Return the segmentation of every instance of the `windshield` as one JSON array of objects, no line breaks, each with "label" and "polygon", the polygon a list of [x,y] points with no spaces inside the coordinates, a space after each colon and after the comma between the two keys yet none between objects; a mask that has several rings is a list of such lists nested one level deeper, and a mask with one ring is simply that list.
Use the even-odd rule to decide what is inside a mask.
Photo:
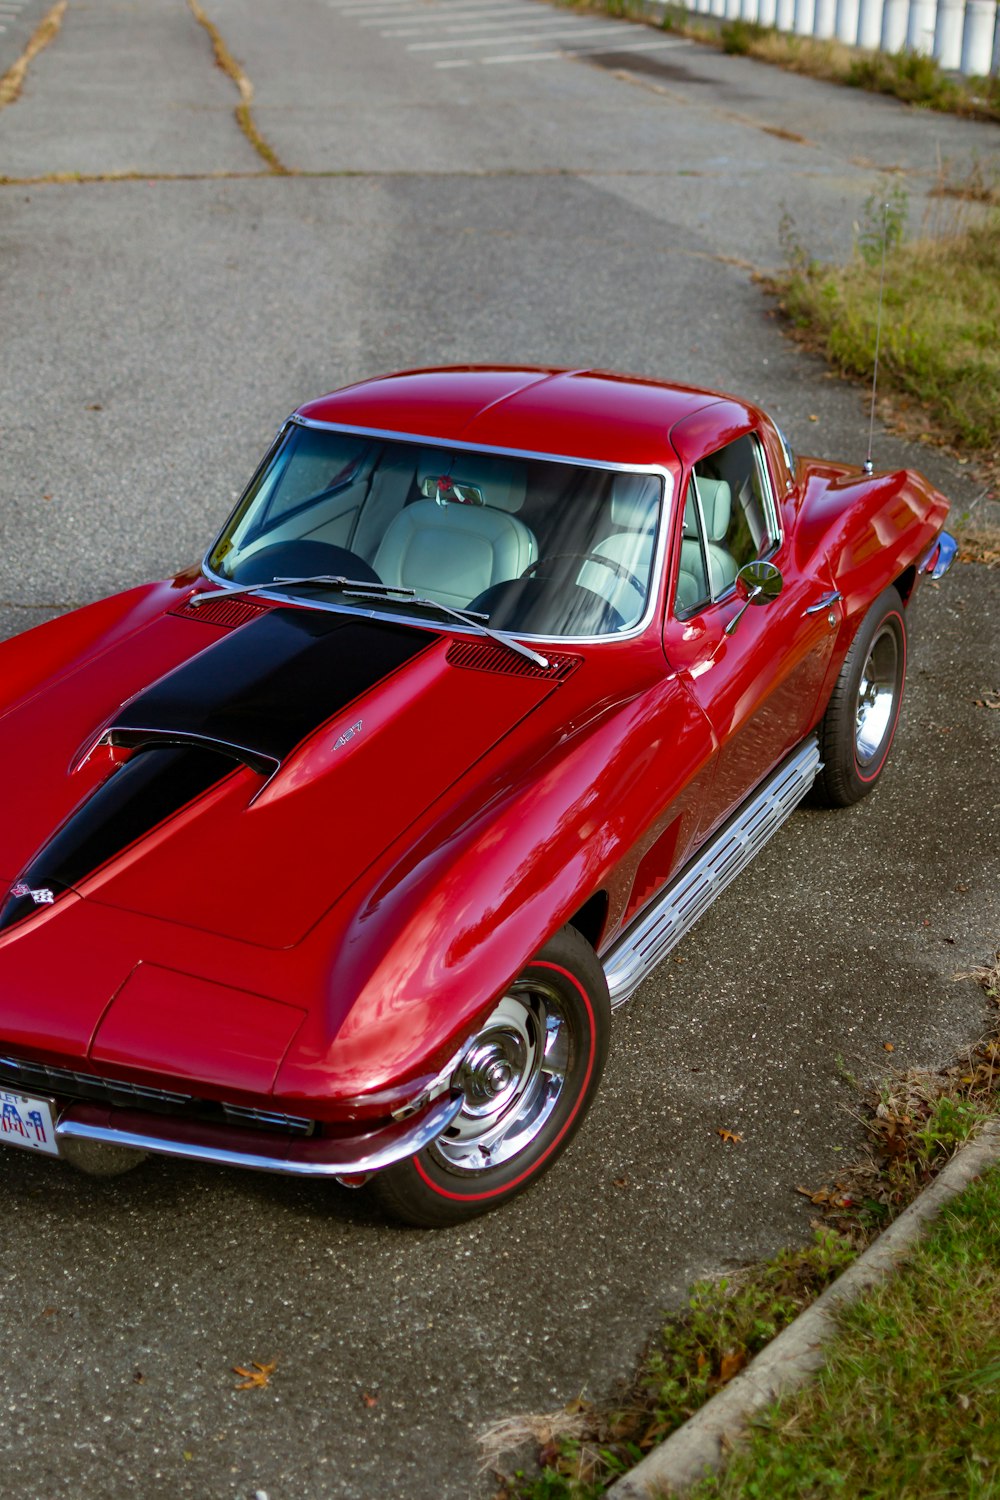
[{"label": "windshield", "polygon": [[[220,579],[240,586],[311,577],[310,599],[324,600],[322,577],[409,591],[451,609],[475,611],[495,629],[546,637],[613,635],[637,625],[646,610],[663,489],[662,477],[533,458],[526,459],[372,437],[291,424],[255,478],[209,556],[208,565]],[[329,600],[350,606],[350,598],[331,581]],[[406,610],[406,598],[379,600],[380,609]]]}]

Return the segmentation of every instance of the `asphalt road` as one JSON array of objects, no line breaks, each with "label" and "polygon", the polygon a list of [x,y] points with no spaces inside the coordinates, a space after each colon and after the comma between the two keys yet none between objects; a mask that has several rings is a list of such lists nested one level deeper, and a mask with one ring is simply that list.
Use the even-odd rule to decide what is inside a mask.
[{"label": "asphalt road", "polygon": [[[942,157],[962,166],[997,149],[997,130],[906,110],[603,20],[502,0],[202,0],[254,87],[254,120],[279,161],[297,175],[275,175],[235,124],[236,87],[213,62],[209,37],[182,0],[71,0],[59,36],[35,61],[21,97],[0,118],[0,633],[9,634],[97,594],[173,570],[202,554],[277,424],[301,400],[368,372],[424,362],[486,360],[600,365],[731,388],[772,409],[801,450],[860,460],[868,437],[862,397],[784,341],[750,272],[779,262],[782,213],[816,255],[846,255],[866,198],[902,181],[919,225]],[[444,1500],[492,1493],[477,1467],[473,1438],[489,1420],[605,1390],[629,1367],[663,1307],[691,1281],[808,1235],[808,1211],[794,1187],[823,1181],[855,1139],[845,1072],[868,1077],[893,1064],[946,1062],[987,1027],[981,992],[952,974],[984,959],[1000,933],[996,766],[1000,715],[975,705],[998,684],[998,573],[959,564],[914,606],[911,681],[890,771],[872,799],[844,815],[801,811],[615,1021],[612,1059],[598,1103],[576,1145],[545,1181],[502,1213],[444,1235],[386,1228],[349,1192],[159,1161],[109,1183],[9,1152],[0,1175],[0,1338],[7,1372],[0,1430],[0,1474],[10,1500],[85,1495]],[[922,466],[964,512],[981,494],[965,466],[877,430],[876,462]],[[267,1388],[238,1392],[231,1366],[278,1361]],[[0,33],[0,67],[11,61],[11,31]]]}]

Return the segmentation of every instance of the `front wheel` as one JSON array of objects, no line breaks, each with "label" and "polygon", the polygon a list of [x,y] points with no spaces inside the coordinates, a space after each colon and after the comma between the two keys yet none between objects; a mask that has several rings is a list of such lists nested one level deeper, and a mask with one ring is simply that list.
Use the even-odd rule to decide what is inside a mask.
[{"label": "front wheel", "polygon": [[843,807],[855,803],[872,790],[885,765],[897,725],[905,677],[907,638],[902,602],[896,588],[889,588],[875,601],[863,619],[845,659],[820,727],[819,742],[824,765],[816,786],[821,800],[829,805]]},{"label": "front wheel", "polygon": [[591,946],[573,928],[563,928],[509,986],[469,1046],[455,1079],[464,1096],[464,1106],[444,1135],[418,1155],[380,1172],[372,1179],[371,1190],[386,1211],[405,1222],[430,1228],[460,1223],[502,1205],[544,1173],[575,1134],[597,1089],[608,1050],[610,1006],[604,973]]}]

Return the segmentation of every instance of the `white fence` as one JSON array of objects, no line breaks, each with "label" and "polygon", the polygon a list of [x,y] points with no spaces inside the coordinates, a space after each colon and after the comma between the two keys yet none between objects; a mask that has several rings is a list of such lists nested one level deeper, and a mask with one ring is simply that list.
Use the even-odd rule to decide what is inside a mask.
[{"label": "white fence", "polygon": [[935,57],[943,69],[960,71],[964,75],[984,75],[1000,71],[1000,29],[998,0],[689,0],[689,10],[722,18],[755,21],[785,31],[818,38],[836,38],[844,43],[891,53],[905,49]]}]

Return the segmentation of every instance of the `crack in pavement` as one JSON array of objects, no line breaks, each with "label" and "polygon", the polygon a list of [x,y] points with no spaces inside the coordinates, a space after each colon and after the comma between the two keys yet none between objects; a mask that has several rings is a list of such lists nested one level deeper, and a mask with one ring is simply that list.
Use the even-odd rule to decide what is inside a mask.
[{"label": "crack in pavement", "polygon": [[59,31],[67,5],[67,0],[57,0],[38,25],[21,55],[0,79],[0,110],[19,99],[28,68],[34,57],[52,41]]},{"label": "crack in pavement", "polygon": [[212,42],[216,63],[235,84],[240,95],[240,103],[236,106],[235,113],[239,127],[251,146],[267,164],[271,175],[299,175],[282,163],[274,150],[259,132],[250,109],[253,97],[253,85],[242,68],[233,57],[219,31],[196,0],[188,0],[189,7],[196,20],[207,32]]}]

